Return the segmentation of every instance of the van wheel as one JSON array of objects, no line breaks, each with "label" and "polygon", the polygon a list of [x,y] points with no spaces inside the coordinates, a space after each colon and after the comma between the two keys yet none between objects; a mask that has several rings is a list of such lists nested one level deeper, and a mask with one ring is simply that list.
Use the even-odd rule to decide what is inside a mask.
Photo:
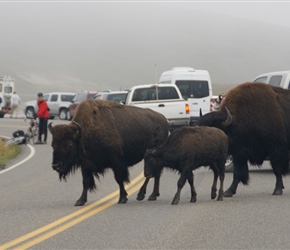
[{"label": "van wheel", "polygon": [[67,109],[63,108],[62,108],[59,113],[59,118],[62,120],[66,120],[67,118]]}]

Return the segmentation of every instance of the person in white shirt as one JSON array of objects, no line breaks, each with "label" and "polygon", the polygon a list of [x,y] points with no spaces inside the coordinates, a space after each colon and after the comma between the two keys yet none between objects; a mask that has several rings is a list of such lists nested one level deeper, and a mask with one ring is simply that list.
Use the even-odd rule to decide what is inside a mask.
[{"label": "person in white shirt", "polygon": [[10,117],[11,119],[14,113],[15,110],[16,116],[17,118],[18,116],[18,108],[21,101],[20,97],[16,94],[16,91],[14,91],[11,97],[11,108],[10,112],[11,116]]}]

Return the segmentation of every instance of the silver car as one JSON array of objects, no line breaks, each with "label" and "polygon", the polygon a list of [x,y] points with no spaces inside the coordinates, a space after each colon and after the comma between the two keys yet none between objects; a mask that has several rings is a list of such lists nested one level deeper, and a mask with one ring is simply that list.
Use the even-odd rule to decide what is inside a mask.
[{"label": "silver car", "polygon": [[[50,119],[53,119],[56,115],[57,117],[58,115],[61,120],[66,120],[67,118],[67,113],[69,105],[70,105],[73,98],[76,94],[77,93],[69,92],[51,92],[49,93],[45,93],[43,96],[47,103],[50,110],[49,112],[50,114]],[[37,105],[37,100],[33,100],[35,101],[29,101],[25,103],[24,114],[25,114],[27,118],[33,118],[33,119],[37,117],[38,106]]]}]

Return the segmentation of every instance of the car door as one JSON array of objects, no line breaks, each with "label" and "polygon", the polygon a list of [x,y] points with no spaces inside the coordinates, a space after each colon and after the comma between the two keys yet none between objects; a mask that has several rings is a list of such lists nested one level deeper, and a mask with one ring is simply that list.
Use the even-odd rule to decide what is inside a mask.
[{"label": "car door", "polygon": [[58,104],[59,94],[51,94],[48,101],[48,106],[50,110],[50,112],[49,110],[50,116],[54,116],[58,115]]}]

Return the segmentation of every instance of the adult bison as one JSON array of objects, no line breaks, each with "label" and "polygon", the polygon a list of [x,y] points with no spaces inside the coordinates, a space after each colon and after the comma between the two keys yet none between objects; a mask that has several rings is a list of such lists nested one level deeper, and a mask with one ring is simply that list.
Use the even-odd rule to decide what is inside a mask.
[{"label": "adult bison", "polygon": [[[52,166],[59,174],[60,180],[65,179],[69,174],[74,172],[80,166],[83,178],[83,191],[75,206],[83,206],[87,200],[87,192],[96,189],[94,176],[98,178],[100,174],[104,174],[105,169],[110,168],[113,170],[115,179],[119,185],[120,191],[119,203],[127,203],[127,194],[124,188],[124,182],[129,183],[129,176],[128,167],[134,165],[142,160],[147,149],[160,145],[168,138],[168,122],[164,116],[154,111],[131,106],[127,106],[103,100],[89,100],[79,104],[73,119],[71,123],[67,125],[57,125],[53,127],[50,122],[49,129],[52,135],[53,160]],[[153,192],[158,192],[159,181],[158,176],[155,180],[158,184]],[[143,189],[145,192],[148,181],[145,182]]]},{"label": "adult bison", "polygon": [[247,185],[249,180],[248,161],[252,164],[260,166],[264,160],[269,159],[276,177],[276,183],[273,195],[281,195],[284,189],[282,176],[287,174],[289,165],[290,133],[290,91],[262,83],[255,83],[247,82],[236,87],[229,91],[223,101],[219,111],[209,113],[201,117],[199,121],[199,125],[213,126],[221,129],[229,136],[229,154],[233,156],[234,171],[232,184],[226,191],[224,197],[232,197],[236,192],[239,181]]}]

